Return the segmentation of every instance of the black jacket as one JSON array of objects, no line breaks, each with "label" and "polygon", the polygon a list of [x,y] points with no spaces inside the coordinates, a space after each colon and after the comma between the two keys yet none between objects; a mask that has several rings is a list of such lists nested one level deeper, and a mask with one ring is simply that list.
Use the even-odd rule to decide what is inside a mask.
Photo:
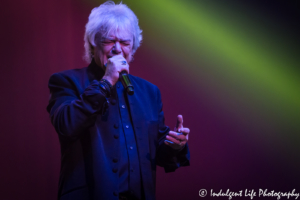
[{"label": "black jacket", "polygon": [[[69,70],[54,74],[50,78],[49,82],[50,96],[49,104],[47,108],[53,125],[58,133],[61,146],[61,171],[60,175],[58,199],[65,200],[100,200],[98,199],[118,200],[118,180],[119,176],[118,172],[119,142],[118,138],[122,131],[119,127],[119,123],[118,103],[111,98],[109,102],[99,91],[98,82],[104,74],[103,70],[93,62],[87,67],[80,69]],[[179,151],[174,150],[164,144],[165,136],[169,132],[169,128],[164,125],[164,115],[162,109],[161,95],[159,89],[154,85],[140,78],[129,75],[135,91],[135,95],[128,95],[128,100],[137,142],[140,163],[141,173],[145,195],[147,200],[151,200],[155,199],[155,187],[156,165],[163,166],[166,172],[171,172],[181,166],[185,166],[189,165],[189,153],[187,145],[183,150]]]}]

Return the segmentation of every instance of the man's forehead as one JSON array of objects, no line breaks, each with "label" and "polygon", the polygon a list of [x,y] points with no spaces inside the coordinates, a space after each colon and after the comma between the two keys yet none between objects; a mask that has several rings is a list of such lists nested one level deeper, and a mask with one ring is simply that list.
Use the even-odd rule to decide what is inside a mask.
[{"label": "man's forehead", "polygon": [[132,40],[133,38],[133,36],[131,32],[127,31],[113,31],[115,32],[111,32],[103,37],[103,39],[112,39],[127,40]]}]

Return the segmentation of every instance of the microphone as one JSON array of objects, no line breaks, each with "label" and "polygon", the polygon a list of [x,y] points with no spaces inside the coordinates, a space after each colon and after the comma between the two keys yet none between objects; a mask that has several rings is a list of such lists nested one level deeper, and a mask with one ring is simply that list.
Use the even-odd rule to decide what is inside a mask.
[{"label": "microphone", "polygon": [[133,95],[134,94],[134,90],[133,85],[132,85],[130,80],[128,76],[128,73],[124,70],[125,71],[121,71],[119,75],[119,78],[123,86],[129,95]]}]

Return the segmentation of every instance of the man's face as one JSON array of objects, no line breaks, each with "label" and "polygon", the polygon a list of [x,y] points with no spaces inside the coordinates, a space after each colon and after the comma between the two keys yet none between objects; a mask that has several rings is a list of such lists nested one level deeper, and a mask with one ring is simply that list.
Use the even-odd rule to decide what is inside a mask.
[{"label": "man's face", "polygon": [[121,55],[126,59],[128,63],[132,60],[132,56],[133,38],[132,34],[128,31],[119,31],[110,34],[106,37],[99,37],[100,34],[98,34],[98,39],[96,34],[96,47],[94,47],[94,57],[95,61],[98,66],[102,67],[107,63],[108,59],[116,55]]}]

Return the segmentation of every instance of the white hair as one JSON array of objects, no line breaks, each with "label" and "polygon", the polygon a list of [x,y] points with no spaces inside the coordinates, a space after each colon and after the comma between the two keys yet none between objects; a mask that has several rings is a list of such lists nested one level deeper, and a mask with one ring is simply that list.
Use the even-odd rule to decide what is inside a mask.
[{"label": "white hair", "polygon": [[138,24],[138,19],[131,9],[127,5],[120,3],[116,4],[112,1],[108,1],[95,8],[93,8],[89,16],[88,21],[85,27],[84,44],[85,52],[84,59],[90,63],[93,57],[92,52],[92,48],[97,46],[95,41],[97,32],[102,37],[107,37],[110,33],[114,33],[118,30],[128,30],[132,33],[133,37],[133,42],[132,53],[133,55],[139,46],[142,40],[142,31]]}]

